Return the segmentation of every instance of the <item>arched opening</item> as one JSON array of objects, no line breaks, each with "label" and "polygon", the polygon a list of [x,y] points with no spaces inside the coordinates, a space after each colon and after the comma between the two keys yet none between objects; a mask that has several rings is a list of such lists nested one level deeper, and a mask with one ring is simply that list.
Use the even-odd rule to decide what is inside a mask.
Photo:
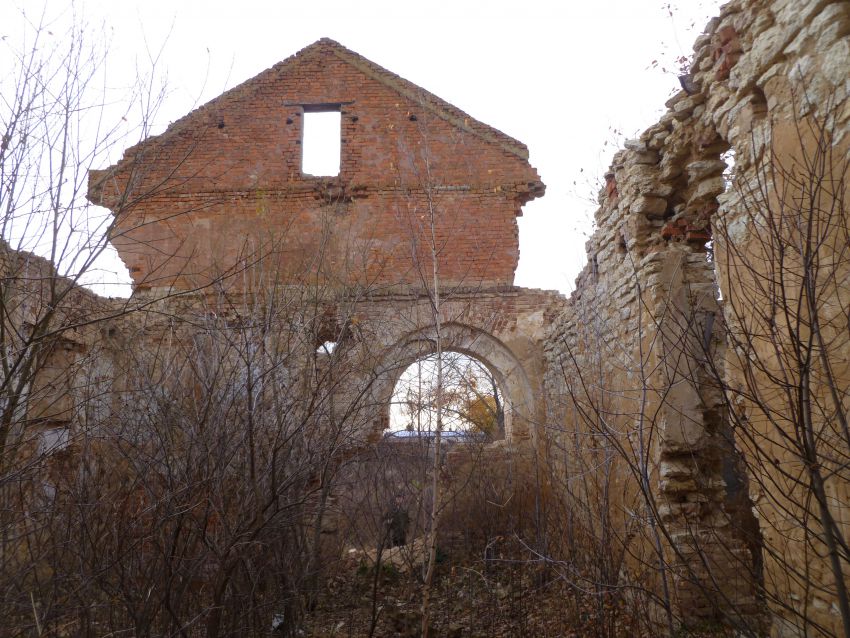
[{"label": "arched opening", "polygon": [[[375,361],[363,401],[367,414],[369,445],[364,445],[356,463],[347,463],[339,497],[352,546],[380,547],[367,555],[371,561],[383,560],[406,570],[419,569],[431,531],[450,544],[460,539],[486,548],[493,539],[507,538],[527,522],[533,497],[515,451],[526,444],[541,415],[540,394],[533,391],[524,362],[511,347],[487,330],[449,320],[438,327],[428,325],[391,336]],[[442,369],[442,380],[435,379],[438,362]],[[438,498],[439,516],[432,515]]]},{"label": "arched opening", "polygon": [[[500,433],[493,440],[505,439],[509,441],[531,437],[531,424],[538,422],[540,409],[523,365],[505,344],[488,333],[477,328],[455,323],[443,324],[440,338],[444,357],[465,356],[457,362],[474,360],[482,379],[489,375],[494,380],[498,390],[504,417]],[[392,410],[399,378],[420,360],[424,361],[438,352],[436,335],[432,326],[409,333],[385,351],[381,364],[375,369],[376,376],[370,390],[371,399],[370,404],[378,408],[372,434],[406,429],[406,424],[400,427],[397,416],[394,424]]]},{"label": "arched opening", "polygon": [[510,416],[497,374],[472,355],[455,351],[444,351],[439,357],[435,352],[419,358],[402,372],[395,385],[390,404],[389,422],[385,435],[399,438],[431,436],[438,430],[446,437],[461,439],[496,440],[504,438],[506,421]]}]

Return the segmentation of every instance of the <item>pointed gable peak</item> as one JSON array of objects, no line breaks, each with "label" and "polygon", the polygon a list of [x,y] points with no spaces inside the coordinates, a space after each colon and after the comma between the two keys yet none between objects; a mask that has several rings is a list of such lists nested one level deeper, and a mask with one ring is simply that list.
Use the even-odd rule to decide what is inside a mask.
[{"label": "pointed gable peak", "polygon": [[324,37],[302,49],[293,56],[275,66],[281,70],[292,61],[328,51],[373,79],[383,84],[405,98],[416,102],[434,114],[452,125],[498,146],[524,160],[528,160],[528,150],[524,144],[500,131],[473,118],[458,108],[426,90],[377,64],[330,38]]},{"label": "pointed gable peak", "polygon": [[304,47],[291,56],[274,66],[281,66],[293,59],[303,57],[311,54],[322,49],[333,49],[346,51],[353,53],[337,41],[327,37],[324,37]]},{"label": "pointed gable peak", "polygon": [[264,86],[285,77],[300,64],[315,57],[331,55],[393,91],[403,98],[411,101],[453,126],[496,146],[524,161],[528,161],[528,149],[523,143],[473,118],[460,109],[413,83],[371,61],[330,38],[324,37],[303,48],[294,54],[242,83],[230,89],[170,124],[162,134],[150,137],[125,150],[122,160],[113,169],[139,158],[139,152],[151,148],[204,123],[229,104],[246,99]]}]

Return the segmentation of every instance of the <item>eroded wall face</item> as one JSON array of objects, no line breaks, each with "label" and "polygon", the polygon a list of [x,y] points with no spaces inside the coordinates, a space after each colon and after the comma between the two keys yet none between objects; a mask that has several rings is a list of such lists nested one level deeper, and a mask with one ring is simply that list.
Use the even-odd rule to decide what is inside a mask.
[{"label": "eroded wall face", "polygon": [[115,381],[111,364],[118,353],[111,347],[110,333],[115,333],[116,316],[120,314],[121,302],[100,298],[68,278],[60,276],[48,260],[29,253],[14,250],[0,240],[0,294],[4,311],[1,328],[3,381],[0,393],[0,458],[5,476],[12,476],[39,467],[40,459],[53,453],[59,453],[68,447],[74,432],[84,430],[104,418],[111,408],[110,396]]},{"label": "eroded wall face", "polygon": [[[612,480],[626,486],[613,498],[623,539],[631,528],[639,537],[630,570],[663,593],[659,554],[663,554],[678,611],[686,622],[721,619],[754,628],[762,626],[759,605],[766,601],[774,635],[795,636],[808,632],[840,633],[842,589],[850,564],[841,546],[848,539],[848,441],[844,427],[848,389],[847,209],[850,48],[850,6],[845,2],[730,2],[696,42],[691,71],[661,120],[615,156],[596,214],[597,230],[588,244],[588,261],[567,310],[551,332],[546,382],[551,420],[564,426],[553,447],[573,452],[562,465],[577,477],[597,466],[579,441],[606,441],[607,463],[574,498],[598,497]],[[658,551],[657,531],[642,522],[640,511],[655,508],[664,533]],[[651,499],[640,494],[642,481]]]}]

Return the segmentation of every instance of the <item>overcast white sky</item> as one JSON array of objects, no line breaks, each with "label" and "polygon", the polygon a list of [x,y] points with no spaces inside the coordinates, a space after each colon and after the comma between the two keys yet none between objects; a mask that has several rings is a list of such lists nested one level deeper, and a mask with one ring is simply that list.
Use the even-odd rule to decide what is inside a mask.
[{"label": "overcast white sky", "polygon": [[[274,64],[321,37],[329,37],[454,104],[472,116],[524,142],[547,187],[546,196],[526,206],[520,222],[521,262],[515,279],[518,285],[569,291],[585,259],[584,248],[600,179],[623,136],[630,137],[652,124],[663,111],[664,101],[678,88],[675,57],[691,54],[691,45],[719,4],[716,0],[680,0],[671,13],[663,0],[523,0],[433,0],[427,3],[399,0],[89,0],[75,4],[97,34],[103,31],[110,51],[106,69],[110,84],[119,85],[132,75],[136,59],[146,66],[146,50],[161,51],[159,69],[167,74],[169,94],[160,114],[155,133],[191,109]],[[40,4],[30,0],[0,0],[0,36],[16,36],[9,11]],[[68,2],[48,0],[49,11],[60,11]]]}]

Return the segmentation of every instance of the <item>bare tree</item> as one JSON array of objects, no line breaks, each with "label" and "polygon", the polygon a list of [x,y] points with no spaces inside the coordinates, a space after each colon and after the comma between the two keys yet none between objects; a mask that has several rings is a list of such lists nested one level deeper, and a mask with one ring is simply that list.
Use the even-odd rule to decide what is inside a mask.
[{"label": "bare tree", "polygon": [[[352,336],[347,319],[357,299],[329,285],[321,261],[299,287],[288,286],[258,266],[274,245],[246,246],[236,265],[212,276],[198,289],[129,300],[104,300],[80,287],[119,230],[115,220],[166,185],[175,170],[151,183],[141,161],[108,185],[113,217],[96,218],[86,200],[90,168],[103,164],[117,145],[127,145],[125,118],[141,103],[141,123],[131,133],[147,137],[161,95],[147,78],[120,100],[126,110],[115,113],[98,84],[105,52],[86,44],[87,31],[74,17],[66,33],[45,16],[27,24],[27,41],[2,43],[11,62],[0,105],[0,204],[3,210],[0,297],[1,380],[0,391],[0,546],[4,632],[94,635],[131,630],[138,635],[194,633],[202,626],[210,636],[268,629],[274,619],[286,632],[294,631],[322,570],[322,532],[336,469],[365,436],[364,385],[350,381],[362,372],[346,343]],[[332,352],[319,346],[328,340],[342,345]]]},{"label": "bare tree", "polygon": [[[761,528],[765,557],[764,594],[786,623],[819,635],[850,635],[850,602],[846,583],[850,569],[850,539],[847,528],[850,436],[847,419],[849,381],[843,352],[847,350],[850,300],[847,295],[850,216],[847,208],[850,165],[846,151],[846,121],[838,104],[811,105],[806,95],[795,96],[795,108],[803,110],[795,121],[766,123],[770,144],[755,163],[735,171],[726,212],[718,217],[715,227],[717,265],[723,294],[725,355],[714,370],[745,465]],[[837,617],[823,608],[834,608]]]},{"label": "bare tree", "polygon": [[[548,512],[580,547],[592,547],[599,560],[584,572],[581,561],[564,548],[556,565],[573,582],[597,592],[604,587],[626,588],[667,610],[667,632],[680,620],[666,580],[702,591],[716,620],[750,636],[764,633],[757,605],[766,602],[774,613],[773,623],[809,635],[847,635],[847,484],[847,365],[843,357],[848,341],[847,257],[848,251],[846,120],[832,103],[813,105],[802,99],[800,117],[790,121],[763,121],[751,139],[752,156],[741,157],[713,222],[714,249],[700,258],[699,249],[680,248],[692,269],[716,269],[722,298],[705,301],[706,290],[679,275],[681,300],[672,295],[652,297],[638,285],[635,290],[638,331],[625,343],[605,341],[605,314],[588,308],[589,318],[563,341],[564,419],[572,427],[551,439],[550,458],[562,455],[566,476],[551,475],[555,504]],[[659,438],[664,436],[665,410],[684,420],[693,419],[676,406],[674,394],[685,385],[695,393],[698,427],[710,426],[715,452],[659,456]],[[680,484],[683,494],[700,488],[705,502],[718,501],[713,527],[700,524],[703,508],[698,502],[677,504],[665,498]],[[693,467],[721,477],[725,496],[708,484],[695,483]],[[755,591],[753,597],[738,596],[729,571]],[[609,557],[615,558],[614,572],[607,570]],[[684,515],[671,516],[671,504]],[[566,495],[558,511],[558,493]],[[727,557],[723,565],[711,555]]]},{"label": "bare tree", "polygon": [[[17,602],[11,591],[25,579],[39,576],[35,563],[43,557],[35,550],[30,563],[19,564],[31,540],[45,533],[30,515],[37,501],[37,485],[45,475],[44,453],[67,447],[73,434],[68,425],[73,421],[84,427],[92,415],[79,399],[87,397],[102,401],[91,381],[92,359],[88,347],[106,319],[122,314],[121,304],[111,304],[78,287],[89,279],[99,258],[108,248],[109,222],[92,211],[85,200],[89,168],[105,160],[110,152],[134,133],[146,134],[161,94],[154,90],[154,75],[139,80],[117,109],[101,83],[105,51],[88,41],[86,27],[72,10],[58,17],[42,14],[22,14],[17,25],[22,28],[11,37],[3,37],[0,112],[0,266],[3,275],[0,284],[0,474],[0,568],[9,576],[2,600]],[[31,589],[25,606],[30,617],[40,627],[39,599]],[[127,131],[126,116],[142,102],[140,130]]]}]

